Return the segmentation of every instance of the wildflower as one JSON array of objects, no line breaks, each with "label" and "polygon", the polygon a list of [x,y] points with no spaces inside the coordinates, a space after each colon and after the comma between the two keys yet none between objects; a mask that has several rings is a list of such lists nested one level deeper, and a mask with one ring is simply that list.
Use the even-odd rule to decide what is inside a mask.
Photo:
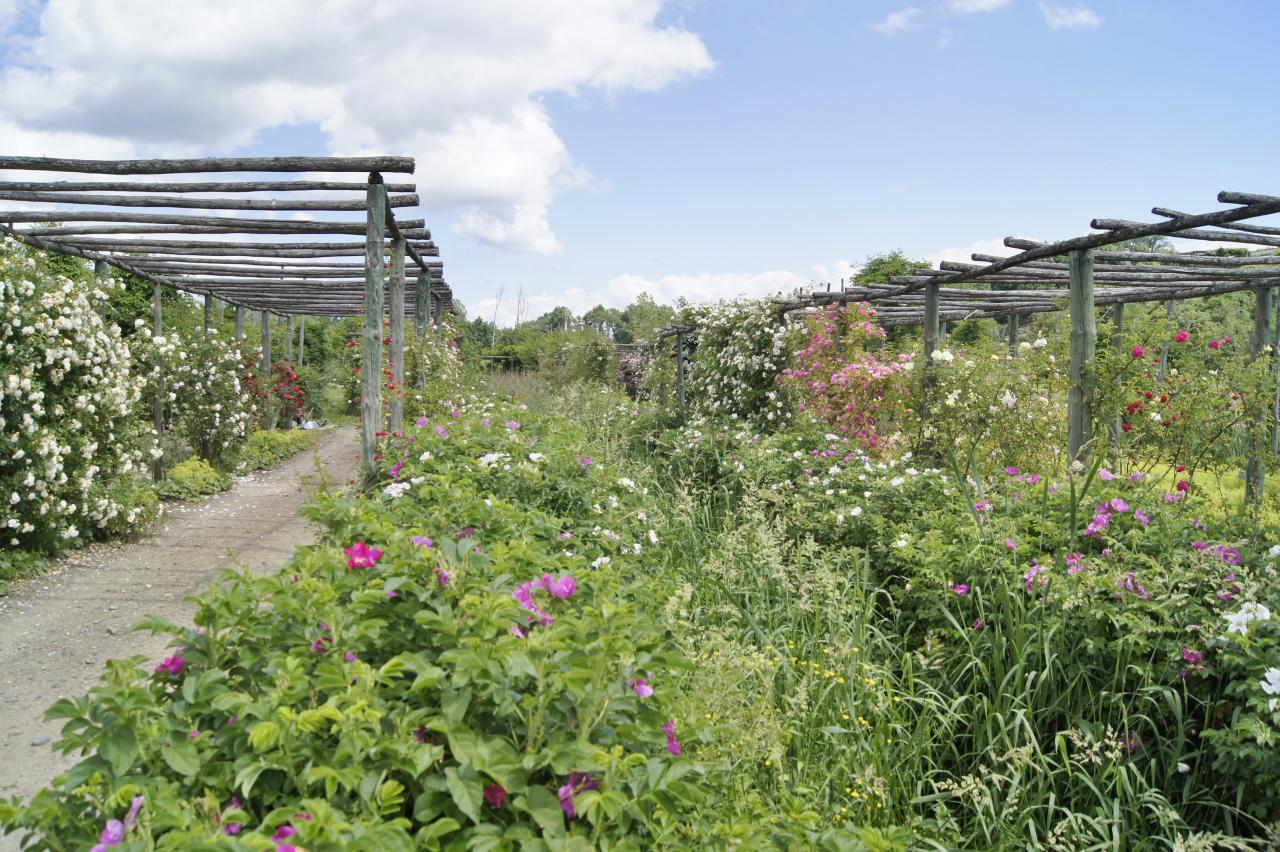
[{"label": "wildflower", "polygon": [[424,536],[412,536],[411,541],[414,545],[428,549],[431,549],[433,545],[433,541],[431,538]]},{"label": "wildflower", "polygon": [[542,462],[546,458],[544,454],[537,452],[533,452],[535,453],[530,453],[528,457],[531,462],[537,463]]},{"label": "wildflower", "polygon": [[958,597],[965,597],[969,592],[969,588],[968,584],[962,583],[951,585],[952,592]]},{"label": "wildflower", "polygon": [[1176,484],[1176,490],[1179,492],[1185,492],[1189,490],[1190,485],[1189,481],[1185,480],[1179,480]]},{"label": "wildflower", "polygon": [[1134,519],[1144,526],[1148,525],[1151,520],[1151,516],[1141,510],[1134,510]]},{"label": "wildflower", "polygon": [[176,655],[164,658],[162,662],[155,667],[154,672],[157,673],[164,672],[174,676],[182,675],[185,665],[185,661],[183,657],[179,655]]},{"label": "wildflower", "polygon": [[1238,611],[1224,617],[1228,623],[1228,633],[1238,632],[1242,637],[1246,636],[1249,624],[1256,621],[1268,621],[1271,617],[1271,612],[1265,605],[1254,602],[1245,602]]},{"label": "wildflower", "polygon": [[1268,551],[1268,557],[1273,558],[1280,556],[1280,544],[1272,546]]},{"label": "wildflower", "polygon": [[504,423],[504,425],[507,429],[513,431],[517,430],[521,428],[521,424],[517,421],[513,420],[509,420]]},{"label": "wildflower", "polygon": [[981,513],[989,511],[991,508],[991,504],[985,500],[980,500],[974,503],[974,510]]},{"label": "wildflower", "polygon": [[1017,397],[1010,390],[1006,390],[1004,394],[1000,399],[1001,403],[1007,408],[1011,409],[1015,407],[1017,402]]},{"label": "wildflower", "polygon": [[630,682],[630,687],[640,698],[649,698],[654,694],[654,690],[646,677],[637,677]]},{"label": "wildflower", "polygon": [[[1260,683],[1262,689],[1267,695],[1280,696],[1280,668],[1275,667],[1271,667],[1266,670],[1263,680]],[[1268,709],[1274,713],[1280,703],[1280,699],[1272,698],[1268,704]]]},{"label": "wildflower", "polygon": [[1127,432],[1132,431],[1132,424],[1126,421],[1122,425],[1122,431]]},{"label": "wildflower", "polygon": [[661,727],[666,735],[667,743],[667,748],[670,754],[674,756],[679,756],[682,750],[680,744],[676,738],[674,730],[674,720],[668,719]]},{"label": "wildflower", "polygon": [[1106,481],[1111,481],[1117,478],[1115,474],[1105,468],[1101,468],[1098,472],[1099,479]]},{"label": "wildflower", "polygon": [[514,636],[518,638],[526,638],[527,633],[518,626],[513,624],[509,628],[509,632]]},{"label": "wildflower", "polygon": [[415,425],[419,428],[425,428],[429,423],[428,417],[421,416],[415,421]]},{"label": "wildflower", "polygon": [[350,663],[356,662],[359,659],[356,653],[352,651],[346,651],[344,654],[344,658],[345,662]]},{"label": "wildflower", "polygon": [[389,470],[389,474],[392,479],[397,479],[404,466],[404,461],[397,461]]},{"label": "wildflower", "polygon": [[373,569],[384,553],[378,548],[370,546],[364,542],[360,541],[344,549],[343,553],[348,557],[347,569]]},{"label": "wildflower", "polygon": [[1186,342],[1190,337],[1189,332],[1185,331],[1178,331],[1173,340],[1178,343]]},{"label": "wildflower", "polygon": [[1042,587],[1048,584],[1048,577],[1040,577],[1040,575],[1048,570],[1047,567],[1044,567],[1033,561],[1030,568],[1024,575],[1024,586],[1027,591],[1031,591],[1036,584],[1037,580]]},{"label": "wildflower", "polygon": [[436,575],[439,583],[442,587],[448,585],[453,578],[453,574],[445,569],[441,565],[437,565],[434,569]]},{"label": "wildflower", "polygon": [[434,430],[439,437],[443,439],[448,439],[449,435],[448,431],[442,426],[436,426]]},{"label": "wildflower", "polygon": [[594,463],[592,458],[588,456],[577,456],[576,458],[581,467],[588,467]]},{"label": "wildflower", "polygon": [[125,834],[125,826],[120,820],[114,819],[110,819],[106,823],[100,837],[99,843],[90,852],[99,852],[107,847],[119,845],[123,841]]},{"label": "wildflower", "polygon": [[507,792],[503,786],[495,783],[484,786],[483,795],[487,804],[496,809],[501,809],[505,804]]},{"label": "wildflower", "polygon": [[1011,551],[1016,551],[1018,547],[1017,543],[1011,538],[1005,538],[1004,543],[1005,547]]},{"label": "wildflower", "polygon": [[1108,506],[1111,510],[1121,513],[1125,513],[1129,511],[1130,507],[1122,498],[1117,497],[1109,501]]},{"label": "wildflower", "polygon": [[1208,343],[1208,348],[1215,350],[1219,349],[1221,343],[1217,340],[1213,340]]},{"label": "wildflower", "polygon": [[983,630],[985,627],[985,621],[979,616],[972,624],[972,629],[979,631]]},{"label": "wildflower", "polygon": [[553,579],[550,574],[544,574],[541,582],[543,586],[552,596],[562,600],[568,599],[576,592],[576,580],[571,576],[567,575],[557,579]]},{"label": "wildflower", "polygon": [[569,819],[575,818],[574,797],[577,793],[598,789],[598,785],[594,778],[586,773],[575,772],[570,774],[567,782],[558,789],[557,795],[561,808]]},{"label": "wildflower", "polygon": [[1134,359],[1140,359],[1144,357],[1145,352],[1142,346],[1134,346],[1131,350],[1131,354]]}]

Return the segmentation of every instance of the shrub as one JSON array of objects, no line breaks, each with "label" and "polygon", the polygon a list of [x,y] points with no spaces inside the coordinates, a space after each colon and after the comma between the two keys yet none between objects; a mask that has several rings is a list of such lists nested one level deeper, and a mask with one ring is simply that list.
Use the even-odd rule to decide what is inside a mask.
[{"label": "shrub", "polygon": [[231,486],[230,478],[216,470],[208,462],[194,456],[175,465],[166,478],[158,484],[157,490],[162,497],[172,500],[192,500],[224,491]]},{"label": "shrub", "polygon": [[89,284],[58,276],[46,269],[46,258],[6,238],[0,251],[0,443],[0,530],[5,546],[53,550],[102,535],[106,528],[133,529],[145,522],[145,510],[120,503],[111,483],[136,469],[141,459],[135,447],[137,427],[131,413],[138,400],[137,384],[130,371],[130,358],[117,327],[105,324],[95,309],[115,283]]},{"label": "shrub", "polygon": [[238,472],[262,470],[315,446],[314,434],[310,431],[295,429],[291,430],[260,430],[250,433],[245,443],[238,450],[231,464],[232,469]]}]

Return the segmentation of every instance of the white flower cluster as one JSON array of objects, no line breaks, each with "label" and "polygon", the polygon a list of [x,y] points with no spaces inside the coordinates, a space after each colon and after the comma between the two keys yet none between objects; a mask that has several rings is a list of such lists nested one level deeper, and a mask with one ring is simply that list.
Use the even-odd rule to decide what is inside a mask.
[{"label": "white flower cluster", "polygon": [[130,414],[139,397],[140,383],[130,374],[130,354],[116,326],[107,324],[94,309],[114,284],[110,279],[90,286],[45,271],[36,255],[7,237],[0,246],[0,495],[0,532],[6,545],[16,546],[35,539],[74,540],[120,516],[131,523],[130,510],[111,498],[111,481],[134,470],[141,460],[132,440]]}]

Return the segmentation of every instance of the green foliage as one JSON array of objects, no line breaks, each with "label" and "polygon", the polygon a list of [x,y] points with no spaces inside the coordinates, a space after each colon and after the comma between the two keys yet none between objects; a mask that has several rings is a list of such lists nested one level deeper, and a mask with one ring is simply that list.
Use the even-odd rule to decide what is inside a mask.
[{"label": "green foliage", "polygon": [[176,464],[164,479],[155,488],[161,496],[170,500],[194,500],[226,490],[231,487],[230,477],[220,472],[203,459],[193,457]]}]

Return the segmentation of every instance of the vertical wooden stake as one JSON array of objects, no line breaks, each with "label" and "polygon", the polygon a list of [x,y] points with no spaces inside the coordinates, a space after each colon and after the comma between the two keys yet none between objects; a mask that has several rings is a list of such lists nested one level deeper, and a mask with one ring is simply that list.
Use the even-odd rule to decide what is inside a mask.
[{"label": "vertical wooden stake", "polygon": [[1071,324],[1070,337],[1071,348],[1070,383],[1068,398],[1068,458],[1071,463],[1078,461],[1085,464],[1092,439],[1092,409],[1095,380],[1096,322],[1094,306],[1094,265],[1092,249],[1077,249],[1069,252],[1070,320]]},{"label": "vertical wooden stake", "polygon": [[246,309],[238,304],[235,308],[234,331],[234,339],[238,341],[244,339],[246,315]]},{"label": "vertical wooden stake", "polygon": [[270,387],[272,365],[271,340],[271,329],[270,314],[265,310],[260,312],[262,349],[260,367],[260,384],[264,391]]},{"label": "vertical wooden stake", "polygon": [[419,271],[417,278],[417,285],[415,295],[415,319],[416,341],[419,351],[415,376],[415,386],[420,389],[425,388],[426,382],[425,356],[426,352],[427,338],[426,334],[429,296],[429,274],[425,271]]},{"label": "vertical wooden stake", "polygon": [[[1264,447],[1271,443],[1264,435],[1267,428],[1267,410],[1265,406],[1259,406],[1253,417],[1254,433],[1251,442],[1250,456],[1245,473],[1245,500],[1252,507],[1261,507],[1265,478]],[[1255,360],[1263,356],[1265,347],[1270,346],[1271,334],[1270,323],[1274,291],[1269,287],[1260,286],[1255,288],[1254,329],[1251,335],[1251,358]]]},{"label": "vertical wooden stake", "polygon": [[388,432],[397,433],[403,432],[405,331],[404,327],[405,301],[404,271],[406,242],[402,237],[392,241],[392,251],[390,291],[391,363],[393,388],[391,393]]},{"label": "vertical wooden stake", "polygon": [[[163,357],[157,353],[155,357],[155,367],[157,375],[155,395],[152,406],[152,423],[156,436],[156,446],[162,448],[164,429],[165,390]],[[160,284],[153,284],[153,335],[159,338],[163,333],[162,292]],[[154,481],[161,481],[164,476],[164,460],[162,456],[152,461],[152,476]]]},{"label": "vertical wooden stake", "polygon": [[925,287],[923,342],[924,350],[922,376],[923,390],[920,407],[922,421],[928,419],[936,376],[932,355],[938,349],[940,325],[939,318],[939,284],[930,282]]},{"label": "vertical wooden stake", "polygon": [[1018,353],[1018,349],[1020,324],[1020,315],[1013,314],[1008,317],[1007,326],[1008,344],[1010,355],[1016,357]]},{"label": "vertical wooden stake", "polygon": [[384,243],[386,228],[386,191],[380,173],[372,172],[369,177],[366,199],[365,281],[361,412],[362,426],[362,451],[365,483],[370,486],[377,482],[377,433],[382,429],[382,374],[384,295]]},{"label": "vertical wooden stake", "polygon": [[679,411],[683,416],[686,406],[686,390],[685,383],[686,373],[684,337],[684,333],[676,333],[677,393],[677,402]]},{"label": "vertical wooden stake", "polygon": [[1272,407],[1271,450],[1273,454],[1280,454],[1280,299],[1273,294],[1272,300],[1275,304],[1272,332],[1273,332],[1272,343],[1273,350],[1272,354],[1273,368],[1277,377],[1277,385]]},{"label": "vertical wooden stake", "polygon": [[285,362],[292,364],[293,362],[293,315],[288,315],[285,319]]},{"label": "vertical wooden stake", "polygon": [[[1166,340],[1162,343],[1157,375],[1157,379],[1161,384],[1165,381],[1167,373],[1167,368],[1170,343],[1166,336]],[[1176,301],[1170,299],[1166,304],[1166,314],[1169,319],[1173,319],[1176,315]]]},{"label": "vertical wooden stake", "polygon": [[206,330],[212,328],[212,296],[206,293],[203,297],[203,323],[202,328]]},{"label": "vertical wooden stake", "polygon": [[305,341],[306,317],[305,315],[300,318],[299,328],[298,351],[298,362],[299,366],[303,365],[305,358]]},{"label": "vertical wooden stake", "polygon": [[[1113,306],[1113,322],[1110,342],[1114,352],[1123,358],[1124,344],[1124,303],[1118,303]],[[1121,445],[1124,433],[1123,428],[1122,418],[1118,412],[1111,421],[1108,428],[1112,460],[1118,463],[1118,449]]]},{"label": "vertical wooden stake", "polygon": [[442,325],[444,306],[443,299],[438,296],[433,298],[432,319],[434,326],[434,335],[437,343],[443,342],[443,329]]}]

